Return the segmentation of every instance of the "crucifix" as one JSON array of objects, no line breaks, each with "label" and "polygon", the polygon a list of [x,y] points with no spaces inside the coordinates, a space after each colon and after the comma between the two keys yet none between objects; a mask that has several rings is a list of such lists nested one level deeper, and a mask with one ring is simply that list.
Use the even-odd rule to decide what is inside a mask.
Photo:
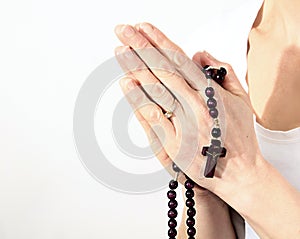
[{"label": "crucifix", "polygon": [[212,178],[214,175],[215,170],[217,162],[219,157],[225,157],[226,155],[226,149],[223,147],[221,147],[221,142],[218,140],[213,140],[215,139],[211,140],[211,144],[208,148],[207,146],[202,148],[202,155],[207,156],[207,160],[204,173],[204,176],[208,178]]}]

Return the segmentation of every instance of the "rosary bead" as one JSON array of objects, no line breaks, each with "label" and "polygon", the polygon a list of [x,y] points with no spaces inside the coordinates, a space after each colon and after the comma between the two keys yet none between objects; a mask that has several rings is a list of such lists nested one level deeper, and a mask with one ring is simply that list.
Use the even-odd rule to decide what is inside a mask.
[{"label": "rosary bead", "polygon": [[194,236],[196,233],[196,229],[193,227],[191,227],[187,229],[187,234],[190,236]]},{"label": "rosary bead", "polygon": [[174,238],[177,234],[177,230],[174,228],[170,228],[168,231],[168,236],[172,238],[173,237]]},{"label": "rosary bead", "polygon": [[168,217],[171,218],[176,218],[178,214],[177,210],[175,209],[170,209],[168,212]]},{"label": "rosary bead", "polygon": [[193,217],[189,217],[188,219],[187,217],[186,224],[188,227],[193,227],[195,224],[195,219]]},{"label": "rosary bead", "polygon": [[214,98],[210,98],[207,100],[207,104],[208,108],[215,108],[217,106],[217,102]]},{"label": "rosary bead", "polygon": [[219,74],[217,74],[214,79],[219,85],[223,85],[222,84],[224,81],[225,77]]},{"label": "rosary bead", "polygon": [[220,128],[213,128],[211,133],[213,137],[217,138],[221,136],[221,132]]},{"label": "rosary bead", "polygon": [[219,71],[222,76],[225,76],[227,74],[227,70],[223,67],[222,68],[221,66]]},{"label": "rosary bead", "polygon": [[176,192],[173,190],[169,190],[167,194],[168,198],[171,199],[171,200],[176,198]]},{"label": "rosary bead", "polygon": [[205,89],[205,93],[208,98],[212,98],[213,97],[215,93],[213,88],[212,87],[208,87]]},{"label": "rosary bead", "polygon": [[177,224],[177,221],[175,219],[171,218],[168,222],[168,226],[171,228],[176,228]]},{"label": "rosary bead", "polygon": [[206,69],[210,66],[206,66],[202,69],[204,69],[203,72],[205,74],[206,78],[211,78],[213,73],[213,69]]},{"label": "rosary bead", "polygon": [[194,191],[190,189],[188,189],[185,194],[187,198],[193,198],[194,196]]},{"label": "rosary bead", "polygon": [[195,208],[189,208],[187,211],[187,215],[190,217],[194,217],[196,215],[196,211]]},{"label": "rosary bead", "polygon": [[172,189],[176,189],[178,186],[178,182],[174,180],[171,180],[169,184],[169,188]]},{"label": "rosary bead", "polygon": [[213,118],[217,118],[218,116],[218,110],[215,108],[211,108],[209,111],[210,116]]},{"label": "rosary bead", "polygon": [[190,198],[186,200],[186,206],[190,208],[193,207],[194,207],[195,203],[195,201],[191,198]]},{"label": "rosary bead", "polygon": [[180,172],[180,168],[174,163],[172,165],[173,170],[176,172]]},{"label": "rosary bead", "polygon": [[192,189],[194,187],[194,183],[191,179],[187,179],[185,183],[185,188],[188,189]]},{"label": "rosary bead", "polygon": [[171,200],[171,202],[170,200],[168,204],[169,208],[173,209],[177,207],[178,206],[178,202],[175,200]]}]

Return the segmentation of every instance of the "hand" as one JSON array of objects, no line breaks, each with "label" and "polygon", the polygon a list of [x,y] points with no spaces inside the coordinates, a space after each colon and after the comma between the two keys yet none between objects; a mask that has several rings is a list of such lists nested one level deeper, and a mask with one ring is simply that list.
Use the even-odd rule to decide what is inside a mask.
[{"label": "hand", "polygon": [[[262,238],[299,238],[300,209],[299,205],[300,193],[285,180],[280,173],[264,160],[259,150],[254,131],[252,113],[249,97],[241,86],[232,69],[229,65],[218,61],[206,53],[197,53],[192,60],[188,59],[181,49],[164,36],[157,28],[148,24],[139,24],[135,28],[128,26],[117,26],[116,33],[125,46],[116,49],[117,57],[120,64],[126,72],[126,77],[121,80],[121,85],[124,92],[145,130],[160,161],[169,169],[173,160],[183,171],[199,185],[206,188],[228,203],[242,215],[258,234]],[[217,92],[218,108],[220,112],[220,123],[223,134],[222,141],[228,152],[225,158],[219,158],[214,178],[204,178],[200,172],[204,167],[205,159],[201,154],[202,147],[208,144],[212,121],[208,114],[203,94],[206,84],[206,80],[196,63],[201,66],[208,65],[225,67],[228,73],[222,88],[214,83],[213,86]],[[167,120],[163,113],[169,110],[174,111],[174,116]],[[273,230],[279,226],[281,230]],[[130,58],[124,58],[125,54]]]},{"label": "hand", "polygon": [[[191,178],[198,184],[214,193],[232,205],[239,204],[238,197],[241,189],[258,182],[257,172],[265,161],[261,158],[254,131],[252,110],[249,98],[229,65],[218,61],[205,52],[197,53],[191,61],[179,47],[174,44],[156,28],[149,24],[140,24],[135,27],[128,26],[116,26],[116,34],[125,46],[116,48],[116,57],[127,75],[121,81],[121,86],[129,102],[133,107],[138,118],[145,130],[155,153],[164,166],[170,170],[172,160]],[[212,83],[217,94],[218,108],[220,112],[220,122],[222,133],[222,141],[227,151],[226,158],[219,158],[214,178],[210,179],[203,177],[203,171],[207,158],[201,155],[202,146],[210,145],[210,134],[213,123],[208,111],[204,91],[207,86],[207,81],[199,66],[210,65],[217,67],[222,66],[226,68],[228,72],[224,83],[224,89],[217,84]],[[174,115],[169,120],[163,113],[172,110]]]}]

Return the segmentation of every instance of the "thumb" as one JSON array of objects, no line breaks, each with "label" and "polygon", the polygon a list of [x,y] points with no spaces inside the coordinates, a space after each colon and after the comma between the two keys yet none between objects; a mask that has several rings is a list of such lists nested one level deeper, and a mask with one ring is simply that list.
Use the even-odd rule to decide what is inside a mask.
[{"label": "thumb", "polygon": [[203,67],[207,65],[211,65],[210,66],[219,68],[220,67],[224,67],[227,71],[227,75],[226,73],[225,79],[222,85],[225,89],[233,94],[244,98],[245,97],[249,98],[248,97],[247,93],[246,93],[237,77],[232,68],[229,64],[219,61],[212,56],[208,53],[204,51],[205,52],[197,52],[192,58],[195,63],[202,66]]}]

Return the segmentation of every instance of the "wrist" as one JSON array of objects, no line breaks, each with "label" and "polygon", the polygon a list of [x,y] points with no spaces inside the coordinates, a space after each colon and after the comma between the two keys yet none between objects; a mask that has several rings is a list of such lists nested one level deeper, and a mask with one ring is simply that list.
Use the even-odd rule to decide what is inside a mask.
[{"label": "wrist", "polygon": [[[252,173],[253,175],[248,179],[246,184],[239,189],[240,193],[236,196],[237,200],[235,201],[233,206],[240,214],[252,227],[261,238],[299,238],[300,207],[299,209],[300,194],[275,168],[261,157]],[[280,230],[274,230],[274,228],[280,228]]]},{"label": "wrist", "polygon": [[274,168],[260,155],[258,155],[255,166],[251,169],[247,175],[247,177],[243,180],[238,188],[238,195],[236,195],[236,200],[234,201],[232,206],[246,219],[250,217],[252,213],[256,210],[256,201],[264,199],[269,196],[265,194],[269,191],[267,190],[270,185],[270,183]]}]

